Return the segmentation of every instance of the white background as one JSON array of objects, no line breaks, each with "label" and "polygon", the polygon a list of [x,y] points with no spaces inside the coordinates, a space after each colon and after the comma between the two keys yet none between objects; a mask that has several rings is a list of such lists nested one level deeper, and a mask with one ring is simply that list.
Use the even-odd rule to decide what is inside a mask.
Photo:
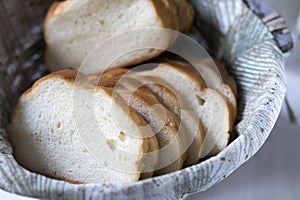
[{"label": "white background", "polygon": [[[204,192],[192,195],[185,198],[188,200],[252,200],[300,200],[300,125],[291,124],[289,121],[286,106],[284,105],[278,121],[270,137],[260,151],[251,159],[225,180],[208,190]],[[287,70],[288,88],[287,97],[298,119],[298,124],[300,124],[300,44],[297,43],[293,53],[287,60]],[[300,0],[270,0],[283,14],[289,23],[294,35],[295,41],[300,30],[300,19],[297,27],[297,18],[300,12]],[[11,200],[24,200],[24,198],[13,195],[0,190],[0,199]]]}]

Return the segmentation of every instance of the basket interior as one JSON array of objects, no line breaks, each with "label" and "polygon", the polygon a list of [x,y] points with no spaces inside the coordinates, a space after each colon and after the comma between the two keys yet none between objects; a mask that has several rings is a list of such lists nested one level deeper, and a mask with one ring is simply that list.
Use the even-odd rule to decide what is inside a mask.
[{"label": "basket interior", "polygon": [[[230,73],[237,82],[239,91],[238,97],[239,111],[238,118],[239,122],[235,128],[235,132],[239,137],[220,156],[230,157],[235,163],[216,175],[212,174],[214,178],[200,183],[200,179],[196,182],[190,181],[186,190],[181,185],[178,190],[174,189],[170,192],[162,195],[172,195],[204,190],[221,180],[242,163],[249,159],[260,147],[268,136],[278,116],[285,91],[284,62],[282,53],[277,47],[272,35],[260,20],[242,2],[231,0],[227,2],[229,6],[223,6],[225,1],[211,0],[192,0],[196,10],[196,19],[194,27],[203,37],[210,53],[225,63]],[[31,173],[19,166],[12,157],[12,150],[6,139],[6,127],[9,121],[11,112],[19,96],[36,80],[48,72],[44,63],[43,52],[45,47],[42,37],[42,25],[46,12],[52,1],[48,0],[29,0],[25,1],[17,0],[9,1],[0,1],[0,17],[1,21],[0,30],[0,164],[0,187],[12,192],[42,198],[46,198],[52,195],[71,195],[71,191],[96,189],[99,198],[101,196],[100,192],[106,189],[103,185],[77,186],[59,181],[51,180],[51,184],[59,189],[42,193],[48,186],[38,187],[41,183],[45,184],[48,178]],[[124,185],[109,186],[117,191],[127,191],[129,187],[138,188],[148,183],[152,184],[154,179],[124,187]],[[198,165],[195,169],[200,177],[205,172],[206,166],[214,162],[217,166],[216,157]],[[163,176],[162,180],[158,177],[157,182],[165,179],[171,180],[170,176]],[[235,152],[229,149],[239,149],[240,153]],[[112,190],[108,190],[102,194],[107,194]],[[20,184],[13,186],[16,181]],[[149,190],[149,194],[154,193]],[[158,189],[156,194],[160,194]]]}]

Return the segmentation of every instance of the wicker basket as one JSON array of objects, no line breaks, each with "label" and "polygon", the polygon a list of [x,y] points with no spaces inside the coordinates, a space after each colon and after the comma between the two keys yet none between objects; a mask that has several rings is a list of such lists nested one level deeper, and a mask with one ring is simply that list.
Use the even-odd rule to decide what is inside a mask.
[{"label": "wicker basket", "polygon": [[239,122],[235,128],[235,132],[238,136],[226,149],[216,156],[191,167],[169,174],[129,184],[98,184],[76,185],[48,178],[32,173],[18,165],[12,154],[12,149],[6,138],[6,127],[9,121],[11,112],[20,94],[36,80],[47,72],[43,59],[44,44],[42,38],[42,25],[44,16],[52,0],[12,0],[8,1],[0,0],[0,143],[0,188],[13,193],[40,198],[53,199],[122,199],[126,198],[135,199],[145,199],[179,198],[184,194],[198,191],[203,191],[222,180],[257,152],[269,135],[279,114],[286,89],[283,52],[288,52],[293,45],[288,30],[276,11],[263,1],[246,0],[191,0],[196,10],[196,18],[195,27],[204,37],[209,47],[208,51],[226,63],[230,72],[236,79],[239,89]]}]

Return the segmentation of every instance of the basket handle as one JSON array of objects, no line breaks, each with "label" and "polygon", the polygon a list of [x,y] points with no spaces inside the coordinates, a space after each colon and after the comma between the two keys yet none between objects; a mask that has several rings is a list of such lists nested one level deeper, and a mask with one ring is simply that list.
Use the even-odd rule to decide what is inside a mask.
[{"label": "basket handle", "polygon": [[269,29],[273,35],[276,42],[278,46],[283,53],[287,53],[291,51],[293,47],[293,40],[288,26],[286,22],[278,11],[266,0],[243,0],[244,2],[253,12],[255,14],[260,18]]}]

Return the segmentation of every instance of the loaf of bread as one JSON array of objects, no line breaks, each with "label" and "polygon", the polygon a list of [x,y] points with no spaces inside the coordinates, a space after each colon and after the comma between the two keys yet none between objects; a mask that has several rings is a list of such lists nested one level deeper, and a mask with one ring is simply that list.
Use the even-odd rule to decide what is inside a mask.
[{"label": "loaf of bread", "polygon": [[14,112],[9,129],[9,138],[14,150],[14,155],[20,164],[32,171],[52,177],[76,183],[130,182],[137,181],[143,173],[150,177],[159,159],[158,148],[158,142],[152,129],[146,127],[147,123],[141,115],[133,109],[127,106],[125,101],[119,95],[108,88],[100,87],[95,87],[81,75],[67,70],[48,75],[35,83],[26,93],[22,95]]}]

